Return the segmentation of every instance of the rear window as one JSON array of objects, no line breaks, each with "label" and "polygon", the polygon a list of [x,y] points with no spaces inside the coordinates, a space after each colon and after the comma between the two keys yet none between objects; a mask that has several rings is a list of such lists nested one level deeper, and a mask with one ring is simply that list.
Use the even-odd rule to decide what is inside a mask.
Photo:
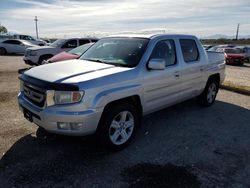
[{"label": "rear window", "polygon": [[195,40],[191,39],[180,39],[180,43],[183,56],[185,62],[193,62],[198,60],[199,58],[199,54],[197,46]]},{"label": "rear window", "polygon": [[2,43],[11,44],[20,45],[22,43],[20,41],[14,40],[7,40]]}]

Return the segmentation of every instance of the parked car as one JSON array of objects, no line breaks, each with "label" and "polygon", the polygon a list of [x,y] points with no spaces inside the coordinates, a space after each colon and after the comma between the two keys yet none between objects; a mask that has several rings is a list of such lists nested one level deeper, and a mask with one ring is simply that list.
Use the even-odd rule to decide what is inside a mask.
[{"label": "parked car", "polygon": [[245,61],[250,62],[250,46],[237,46],[233,48],[242,50],[242,54],[243,53],[245,57]]},{"label": "parked car", "polygon": [[210,106],[214,103],[220,84],[224,79],[225,66],[224,53],[206,52],[197,37],[188,35],[171,35],[163,34],[150,36],[140,35],[125,35],[102,38],[97,42],[78,59],[43,65],[26,71],[20,76],[21,86],[18,98],[20,109],[28,120],[50,132],[67,135],[87,135],[95,133],[100,142],[113,149],[123,149],[134,137],[142,116],[194,97],[198,97],[199,101],[206,106]]},{"label": "parked car", "polygon": [[45,60],[41,63],[43,64],[52,63],[60,61],[73,59],[77,59],[86,51],[95,43],[88,43],[83,45],[82,45],[71,50],[67,52],[62,52],[54,56],[47,60]]},{"label": "parked car", "polygon": [[15,39],[25,40],[35,45],[42,46],[43,46],[47,45],[46,41],[45,41],[41,39],[36,39],[33,37],[28,35],[18,34],[14,34],[13,37]]},{"label": "parked car", "polygon": [[59,39],[52,43],[51,45],[47,46],[42,46],[29,48],[27,49],[23,58],[26,64],[33,65],[40,65],[45,60],[47,60],[57,54],[61,52],[66,51],[66,52],[81,45],[97,41],[97,39],[93,38],[72,38],[68,39]]},{"label": "parked car", "polygon": [[220,52],[224,52],[225,54],[225,56],[226,64],[237,65],[243,65],[245,61],[245,54],[244,54],[242,49],[230,48],[219,48],[215,51]]},{"label": "parked car", "polygon": [[203,47],[205,50],[209,50],[211,48],[215,46],[216,45],[212,45],[208,44],[209,45],[203,45]]},{"label": "parked car", "polygon": [[217,51],[217,49],[230,48],[234,48],[235,45],[229,44],[224,44],[222,45],[215,45],[208,49],[208,51],[211,51],[209,52],[213,51]]},{"label": "parked car", "polygon": [[0,41],[10,39],[8,40],[13,39],[24,40],[33,44],[36,45],[42,46],[47,45],[46,41],[45,41],[41,39],[36,39],[33,37],[28,35],[18,34],[1,34],[0,37]]},{"label": "parked car", "polygon": [[26,49],[27,48],[37,46],[33,44],[23,40],[9,39],[11,40],[5,40],[0,43],[0,55],[13,54],[24,54],[24,53]]}]

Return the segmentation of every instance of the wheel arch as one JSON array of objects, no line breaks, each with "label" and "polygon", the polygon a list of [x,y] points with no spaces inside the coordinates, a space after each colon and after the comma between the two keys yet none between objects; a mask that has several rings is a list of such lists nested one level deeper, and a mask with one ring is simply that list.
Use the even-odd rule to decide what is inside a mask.
[{"label": "wheel arch", "polygon": [[207,82],[211,80],[216,80],[219,85],[220,83],[220,79],[221,81],[220,75],[221,74],[218,73],[210,75]]},{"label": "wheel arch", "polygon": [[100,123],[108,112],[110,111],[108,110],[112,108],[112,107],[126,103],[128,103],[134,105],[137,109],[140,115],[141,118],[143,111],[141,100],[139,95],[134,95],[130,96],[118,99],[110,102],[106,104],[104,108],[98,124],[97,131],[100,125]]}]

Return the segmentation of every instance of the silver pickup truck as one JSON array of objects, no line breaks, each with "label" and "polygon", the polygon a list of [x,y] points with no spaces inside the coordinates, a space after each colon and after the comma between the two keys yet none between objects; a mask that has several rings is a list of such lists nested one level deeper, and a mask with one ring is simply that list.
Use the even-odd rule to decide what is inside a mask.
[{"label": "silver pickup truck", "polygon": [[163,35],[147,36],[141,35],[115,36],[103,38],[96,43],[77,60],[69,60],[64,62],[44,65],[27,70],[19,77],[21,84],[18,99],[20,109],[23,113],[25,118],[43,128],[49,132],[67,135],[87,135],[95,133],[101,142],[114,149],[120,149],[126,146],[134,136],[142,116],[197,96],[201,104],[209,106],[214,103],[220,83],[224,80],[225,62],[223,53],[206,53],[200,42],[195,36],[185,35]]}]

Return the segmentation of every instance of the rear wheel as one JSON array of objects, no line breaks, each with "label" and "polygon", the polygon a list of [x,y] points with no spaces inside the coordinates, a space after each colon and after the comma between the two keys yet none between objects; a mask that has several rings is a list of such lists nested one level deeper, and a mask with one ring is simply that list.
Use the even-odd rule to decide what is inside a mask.
[{"label": "rear wheel", "polygon": [[7,53],[6,49],[4,48],[0,48],[0,55],[6,55]]},{"label": "rear wheel", "polygon": [[211,106],[214,102],[216,98],[218,92],[219,86],[219,84],[217,80],[213,79],[209,79],[205,88],[203,92],[198,98],[198,99],[202,105],[207,106]]},{"label": "rear wheel", "polygon": [[122,104],[117,105],[109,108],[105,110],[103,115],[100,121],[98,131],[97,130],[97,135],[101,143],[104,144],[110,148],[110,149],[117,150],[123,149],[125,147],[130,143],[135,134],[135,133],[140,121],[140,116],[137,109],[134,105],[122,103]]}]

